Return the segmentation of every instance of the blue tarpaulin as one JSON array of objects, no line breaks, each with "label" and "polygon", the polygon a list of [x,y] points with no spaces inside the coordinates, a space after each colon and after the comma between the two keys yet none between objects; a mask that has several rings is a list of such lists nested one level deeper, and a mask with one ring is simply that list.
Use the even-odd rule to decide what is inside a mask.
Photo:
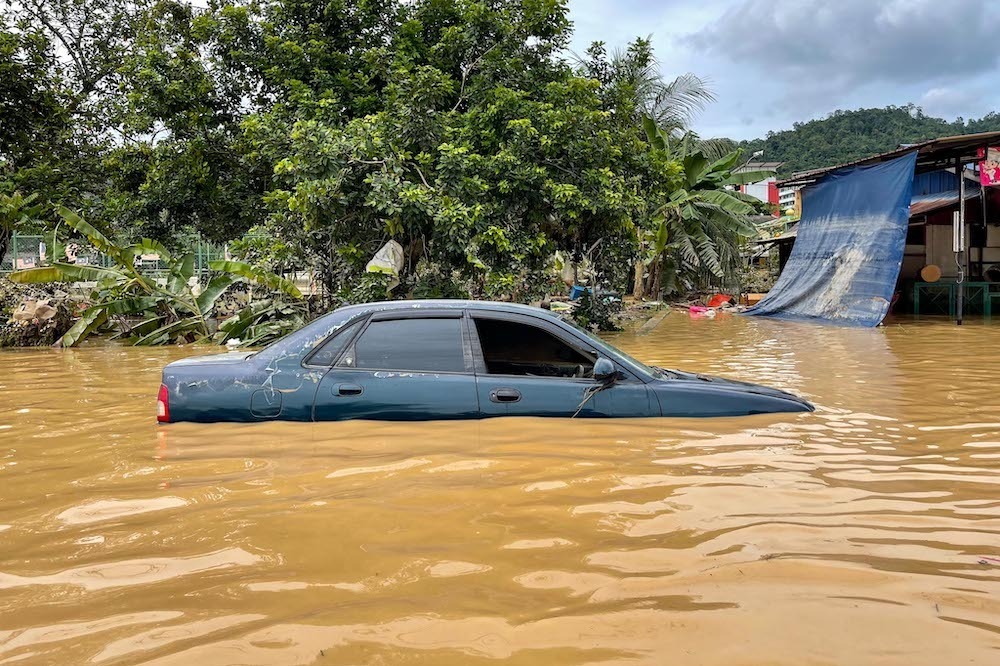
[{"label": "blue tarpaulin", "polygon": [[868,327],[877,326],[887,313],[903,259],[916,157],[914,152],[899,158],[871,166],[849,167],[831,172],[803,192],[803,212],[792,252],[776,284],[763,299],[745,314]]}]

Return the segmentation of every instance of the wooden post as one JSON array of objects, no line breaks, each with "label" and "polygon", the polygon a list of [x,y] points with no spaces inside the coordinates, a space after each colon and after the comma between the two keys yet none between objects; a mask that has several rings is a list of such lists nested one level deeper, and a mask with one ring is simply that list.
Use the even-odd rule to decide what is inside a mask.
[{"label": "wooden post", "polygon": [[963,266],[963,261],[966,257],[965,246],[965,226],[966,222],[965,207],[965,194],[966,190],[964,170],[964,166],[961,162],[961,158],[956,158],[956,173],[959,178],[959,228],[958,235],[959,241],[956,259],[959,269],[957,284],[956,324],[961,326],[963,322],[964,288],[965,274],[967,267],[967,261]]}]

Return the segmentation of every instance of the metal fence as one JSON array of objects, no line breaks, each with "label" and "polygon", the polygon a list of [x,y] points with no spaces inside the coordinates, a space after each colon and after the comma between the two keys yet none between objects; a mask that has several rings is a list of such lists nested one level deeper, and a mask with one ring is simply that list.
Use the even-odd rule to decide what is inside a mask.
[{"label": "metal fence", "polygon": [[[46,251],[51,253],[51,249],[45,246],[51,242],[51,236],[35,235],[23,235],[14,233],[11,237],[7,252],[0,260],[0,275],[43,265]],[[202,279],[209,271],[209,261],[226,258],[226,248],[199,239],[185,251],[195,253],[195,264],[196,274]],[[115,264],[111,259],[85,243],[80,243],[74,248],[75,264],[82,265],[109,267]],[[156,254],[140,255],[138,267],[144,272],[155,275],[166,271],[166,266]]]}]

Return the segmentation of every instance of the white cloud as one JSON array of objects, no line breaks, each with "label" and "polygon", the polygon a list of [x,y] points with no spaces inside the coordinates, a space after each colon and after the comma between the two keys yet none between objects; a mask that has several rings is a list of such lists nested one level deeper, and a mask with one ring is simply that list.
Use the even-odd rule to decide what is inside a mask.
[{"label": "white cloud", "polygon": [[602,39],[611,47],[623,45],[634,37],[651,35],[666,77],[690,71],[712,82],[718,100],[696,121],[696,129],[704,136],[754,137],[842,109],[918,103],[929,115],[977,117],[1000,107],[1000,49],[995,47],[1000,20],[1000,3],[981,0],[670,0],[658,4],[636,0],[570,0],[571,17],[576,24],[573,46],[581,52],[591,40]]}]

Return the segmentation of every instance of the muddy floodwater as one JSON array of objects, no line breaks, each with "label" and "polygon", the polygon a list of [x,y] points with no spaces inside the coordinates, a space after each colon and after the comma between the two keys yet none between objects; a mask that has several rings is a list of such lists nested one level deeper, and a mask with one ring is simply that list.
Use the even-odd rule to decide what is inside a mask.
[{"label": "muddy floodwater", "polygon": [[1000,664],[1000,324],[901,321],[877,330],[856,330],[728,317],[697,321],[672,313],[652,333],[615,333],[609,339],[643,361],[779,386],[815,401],[817,413],[700,420],[659,419],[590,421],[511,419],[441,423],[228,424],[155,426],[154,402],[163,363],[211,348],[34,350],[0,352],[0,664],[191,665],[340,664],[788,664]]}]

